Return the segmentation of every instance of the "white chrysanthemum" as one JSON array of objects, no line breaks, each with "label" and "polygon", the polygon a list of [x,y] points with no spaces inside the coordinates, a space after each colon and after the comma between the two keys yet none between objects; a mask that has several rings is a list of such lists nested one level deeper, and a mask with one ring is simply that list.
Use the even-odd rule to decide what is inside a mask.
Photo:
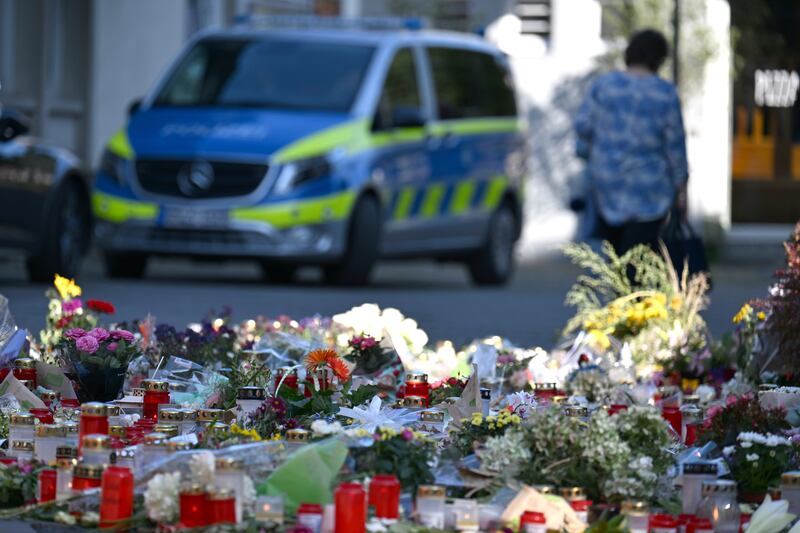
[{"label": "white chrysanthemum", "polygon": [[754,462],[758,461],[759,457],[759,455],[755,453],[751,454],[747,454],[746,456],[746,460],[750,462]]},{"label": "white chrysanthemum", "polygon": [[695,393],[698,396],[700,403],[705,404],[713,401],[716,395],[716,392],[714,388],[708,385],[701,385],[696,388]]},{"label": "white chrysanthemum", "polygon": [[736,450],[735,446],[725,446],[722,451],[723,455],[728,456],[730,456],[734,454]]},{"label": "white chrysanthemum", "polygon": [[179,512],[179,495],[181,476],[179,472],[158,474],[153,477],[148,483],[144,496],[145,508],[150,519],[156,522],[171,523],[177,520]]},{"label": "white chrysanthemum", "polygon": [[189,466],[192,477],[195,482],[200,483],[208,488],[213,487],[215,483],[215,456],[209,451],[205,450],[194,453],[190,459]]},{"label": "white chrysanthemum", "polygon": [[316,436],[321,437],[338,434],[343,432],[343,427],[338,421],[330,422],[330,423],[324,420],[316,420],[311,425],[311,430],[315,437]]}]

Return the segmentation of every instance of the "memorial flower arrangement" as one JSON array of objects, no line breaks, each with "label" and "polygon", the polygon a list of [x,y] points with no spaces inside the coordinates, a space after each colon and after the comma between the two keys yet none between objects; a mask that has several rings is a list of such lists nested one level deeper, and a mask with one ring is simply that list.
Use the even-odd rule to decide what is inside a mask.
[{"label": "memorial flower arrangement", "polygon": [[36,500],[37,478],[38,473],[46,466],[34,461],[24,461],[14,465],[0,465],[0,509],[7,509],[20,507]]},{"label": "memorial flower arrangement", "polygon": [[449,377],[435,382],[431,385],[430,398],[431,405],[436,405],[441,403],[450,398],[457,397],[461,395],[466,385],[466,380],[455,378],[457,377]]},{"label": "memorial flower arrangement", "polygon": [[612,338],[628,345],[639,374],[643,376],[704,349],[708,341],[708,332],[701,314],[707,303],[708,279],[702,274],[689,276],[685,269],[680,277],[669,260],[646,246],[637,246],[619,257],[608,243],[604,243],[600,254],[584,244],[569,245],[565,249],[566,256],[587,272],[580,276],[567,295],[565,303],[576,308],[577,312],[564,329],[563,334],[568,337],[579,331],[585,331],[598,351],[604,352],[612,348]]},{"label": "memorial flower arrangement", "polygon": [[77,328],[90,329],[96,326],[103,315],[114,314],[116,310],[113,304],[104,300],[88,299],[85,303],[82,298],[82,289],[74,280],[55,274],[53,286],[44,293],[48,299],[48,311],[46,317],[46,326],[40,333],[40,339],[44,347],[52,348],[59,343],[65,330]]},{"label": "memorial flower arrangement", "polygon": [[721,446],[728,446],[734,444],[739,434],[743,432],[776,433],[789,428],[789,424],[786,420],[786,413],[784,409],[778,408],[764,408],[754,394],[748,393],[738,397],[733,395],[727,397],[723,405],[714,405],[709,408],[698,435],[700,442],[714,442]]},{"label": "memorial flower arrangement", "polygon": [[373,442],[371,446],[351,448],[350,455],[353,462],[352,470],[356,478],[378,474],[392,474],[396,475],[402,486],[415,490],[417,486],[432,483],[434,479],[432,467],[436,443],[419,433],[407,428],[398,431],[390,428],[379,427],[371,435]]},{"label": "memorial flower arrangement", "polygon": [[451,435],[451,440],[454,446],[459,450],[462,455],[468,455],[474,452],[476,447],[486,439],[490,437],[501,435],[513,427],[519,425],[522,421],[521,417],[506,410],[502,410],[496,415],[485,416],[478,411],[469,418],[462,419],[459,427]]},{"label": "memorial flower arrangement", "polygon": [[742,432],[737,435],[735,443],[725,448],[723,452],[734,478],[739,484],[740,490],[752,493],[764,493],[770,488],[779,484],[781,473],[795,469],[798,463],[798,448],[790,439],[780,435],[751,432]]}]

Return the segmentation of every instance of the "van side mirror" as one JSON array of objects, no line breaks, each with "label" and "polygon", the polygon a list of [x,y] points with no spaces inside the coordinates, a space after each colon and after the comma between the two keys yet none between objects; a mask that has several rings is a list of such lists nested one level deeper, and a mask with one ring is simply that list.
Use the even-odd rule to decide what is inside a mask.
[{"label": "van side mirror", "polygon": [[132,100],[128,107],[127,111],[128,117],[132,116],[138,112],[140,108],[142,103],[142,99],[141,98],[137,98],[133,100]]},{"label": "van side mirror", "polygon": [[23,135],[27,134],[31,128],[30,120],[23,114],[15,109],[3,108],[0,112],[0,142],[6,142]]}]

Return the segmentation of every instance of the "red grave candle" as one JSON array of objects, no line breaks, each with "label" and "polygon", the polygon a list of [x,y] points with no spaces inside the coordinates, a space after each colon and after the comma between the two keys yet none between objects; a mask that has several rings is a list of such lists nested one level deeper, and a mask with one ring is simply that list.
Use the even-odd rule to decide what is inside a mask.
[{"label": "red grave candle", "polygon": [[610,416],[626,410],[627,410],[628,406],[624,404],[611,404],[608,409],[608,413]]},{"label": "red grave candle", "polygon": [[672,406],[663,406],[662,409],[662,416],[671,426],[680,439],[682,435],[682,415],[678,407]]},{"label": "red grave candle", "polygon": [[151,379],[142,380],[142,387],[144,388],[143,407],[143,418],[154,421],[158,420],[159,405],[164,404],[170,404],[169,384],[167,381]]},{"label": "red grave candle", "polygon": [[196,483],[191,483],[181,488],[180,495],[180,525],[188,528],[203,527],[208,524],[207,508],[208,504],[204,487],[200,484]]},{"label": "red grave candle", "polygon": [[236,504],[235,495],[231,489],[217,489],[214,493],[209,496],[209,510],[211,515],[208,524],[236,524]]},{"label": "red grave candle", "polygon": [[15,367],[13,371],[13,374],[16,379],[22,381],[32,381],[34,390],[36,387],[36,382],[37,376],[35,362],[33,359],[27,358],[20,358],[15,361]]},{"label": "red grave candle", "polygon": [[102,477],[104,465],[88,465],[80,463],[73,468],[72,490],[78,492],[84,491],[93,488],[97,488],[101,487]]},{"label": "red grave candle", "polygon": [[113,465],[106,468],[102,476],[101,485],[100,522],[101,528],[114,528],[122,521],[129,519],[133,513],[134,485],[134,478],[129,468]]},{"label": "red grave candle", "polygon": [[28,411],[38,419],[41,424],[53,424],[55,423],[53,415],[49,408],[32,408]]},{"label": "red grave candle", "polygon": [[520,533],[538,533],[546,531],[546,519],[544,514],[540,512],[530,511],[525,511],[520,518]]},{"label": "red grave candle", "polygon": [[423,373],[415,372],[410,372],[406,374],[406,379],[404,392],[404,396],[417,396],[425,398],[426,407],[429,403],[430,389],[430,385],[428,382],[428,375]]},{"label": "red grave candle", "polygon": [[38,478],[38,487],[37,502],[41,503],[55,500],[56,496],[57,476],[57,470],[47,469],[40,472]]},{"label": "red grave candle", "polygon": [[281,387],[286,387],[297,390],[299,387],[298,379],[296,370],[289,367],[284,367],[277,370],[275,376],[274,388],[277,389],[278,385],[282,383]]},{"label": "red grave candle", "polygon": [[357,483],[342,483],[337,488],[335,492],[335,533],[365,533],[366,529],[366,493],[361,485]]},{"label": "red grave candle", "polygon": [[10,369],[6,368],[0,368],[0,383],[5,380],[8,375],[11,371]]},{"label": "red grave candle", "polygon": [[387,474],[378,474],[373,477],[369,487],[369,504],[375,508],[375,515],[377,518],[390,519],[397,519],[399,515],[399,503],[401,487],[399,480],[395,475]]},{"label": "red grave candle", "polygon": [[93,434],[108,435],[109,429],[109,425],[106,405],[99,402],[89,402],[81,405],[81,412],[79,426],[79,451],[82,450],[82,445],[84,436]]}]

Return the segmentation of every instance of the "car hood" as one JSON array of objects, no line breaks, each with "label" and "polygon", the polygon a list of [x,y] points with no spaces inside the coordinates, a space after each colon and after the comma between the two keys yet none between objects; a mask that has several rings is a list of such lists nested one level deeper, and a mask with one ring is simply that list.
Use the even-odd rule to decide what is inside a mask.
[{"label": "car hood", "polygon": [[251,161],[263,161],[282,149],[303,138],[328,128],[347,122],[351,118],[348,114],[299,111],[287,111],[254,109],[162,108],[142,109],[131,117],[128,127],[128,139],[137,158],[210,158],[239,159]]}]

